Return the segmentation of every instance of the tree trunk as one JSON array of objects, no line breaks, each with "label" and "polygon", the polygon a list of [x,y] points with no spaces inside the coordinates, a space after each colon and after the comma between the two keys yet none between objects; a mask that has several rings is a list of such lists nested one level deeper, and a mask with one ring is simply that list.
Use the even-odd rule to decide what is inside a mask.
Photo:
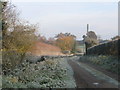
[{"label": "tree trunk", "polygon": [[26,53],[23,53],[22,52],[21,57],[20,63],[22,63],[22,62],[24,58]]},{"label": "tree trunk", "polygon": [[87,51],[88,45],[85,41],[85,53],[87,56]]}]

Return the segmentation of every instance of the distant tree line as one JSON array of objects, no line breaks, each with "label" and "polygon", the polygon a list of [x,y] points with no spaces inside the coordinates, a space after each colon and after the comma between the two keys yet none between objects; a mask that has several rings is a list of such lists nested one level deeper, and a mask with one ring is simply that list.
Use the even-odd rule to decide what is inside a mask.
[{"label": "distant tree line", "polygon": [[72,33],[60,33],[58,34],[54,37],[52,37],[47,40],[45,36],[43,36],[39,35],[38,38],[39,41],[42,42],[53,45],[58,46],[60,49],[61,47],[61,49],[63,52],[68,51],[71,53],[73,53],[75,50],[76,36],[71,34]]}]

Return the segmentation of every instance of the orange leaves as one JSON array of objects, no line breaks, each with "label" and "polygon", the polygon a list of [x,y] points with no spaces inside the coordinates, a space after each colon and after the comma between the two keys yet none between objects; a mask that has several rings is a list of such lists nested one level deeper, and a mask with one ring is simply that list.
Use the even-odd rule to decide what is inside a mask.
[{"label": "orange leaves", "polygon": [[62,34],[62,33],[57,36],[59,36],[56,41],[56,45],[60,47],[63,51],[66,50],[71,51],[73,49],[75,42],[75,37],[73,35],[65,33],[66,34]]}]

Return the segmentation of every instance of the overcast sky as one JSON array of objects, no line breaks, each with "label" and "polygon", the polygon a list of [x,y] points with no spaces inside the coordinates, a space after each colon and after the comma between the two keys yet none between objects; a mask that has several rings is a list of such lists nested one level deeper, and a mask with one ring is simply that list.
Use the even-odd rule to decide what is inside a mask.
[{"label": "overcast sky", "polygon": [[17,2],[13,1],[13,2],[17,7],[18,10],[21,11],[21,18],[22,18],[29,21],[31,23],[39,23],[40,27],[39,29],[39,33],[40,33],[48,38],[50,37],[54,37],[57,34],[61,32],[69,32],[77,36],[77,39],[82,39],[82,37],[85,33],[86,35],[86,25],[89,24],[90,24],[90,30],[94,31],[97,35],[100,35],[102,39],[109,39],[112,37],[117,35],[118,33],[118,3],[116,2],[21,2]]}]

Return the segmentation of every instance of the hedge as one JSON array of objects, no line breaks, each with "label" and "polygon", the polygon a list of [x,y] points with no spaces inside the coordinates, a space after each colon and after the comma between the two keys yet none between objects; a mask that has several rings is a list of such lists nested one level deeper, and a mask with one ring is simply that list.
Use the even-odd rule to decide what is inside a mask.
[{"label": "hedge", "polygon": [[120,39],[118,40],[116,40],[105,43],[99,45],[89,48],[88,47],[87,54],[88,55],[115,55],[115,56],[119,55],[120,57],[120,52],[119,54],[120,50]]}]

